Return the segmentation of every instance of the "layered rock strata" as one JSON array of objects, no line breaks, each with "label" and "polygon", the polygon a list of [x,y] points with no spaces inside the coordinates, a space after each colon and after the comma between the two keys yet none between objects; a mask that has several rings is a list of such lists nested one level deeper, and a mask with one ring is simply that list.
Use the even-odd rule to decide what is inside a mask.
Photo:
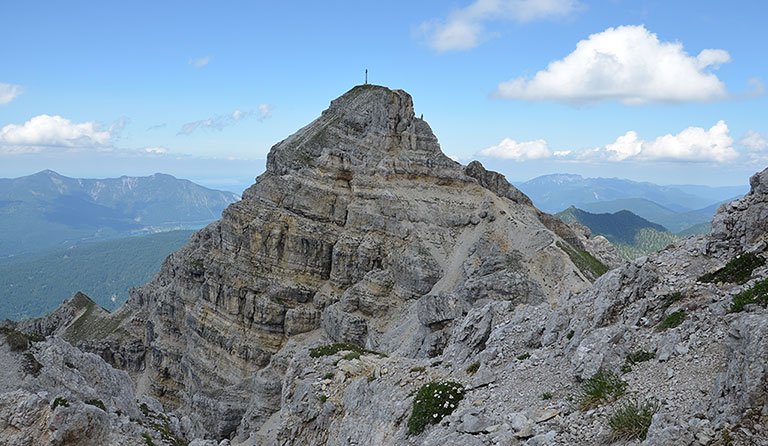
[{"label": "layered rock strata", "polygon": [[[440,354],[448,341],[449,326],[472,308],[490,301],[525,303],[554,302],[561,293],[586,289],[590,281],[559,246],[566,241],[542,222],[544,215],[532,206],[530,200],[495,173],[486,171],[477,161],[465,167],[444,156],[427,122],[415,117],[411,97],[403,91],[368,85],[356,87],[332,102],[319,118],[273,147],[268,156],[266,172],[243,195],[243,200],[227,208],[222,219],[197,233],[185,247],[168,258],[158,276],[146,286],[134,291],[129,305],[146,326],[139,334],[147,348],[145,379],[149,393],[167,407],[195,414],[200,430],[218,438],[231,436],[247,410],[256,425],[277,408],[275,401],[281,389],[260,376],[281,377],[285,370],[272,360],[290,338],[308,332],[305,338],[321,336],[407,357],[432,357]],[[576,235],[562,224],[557,230],[578,244]]]}]

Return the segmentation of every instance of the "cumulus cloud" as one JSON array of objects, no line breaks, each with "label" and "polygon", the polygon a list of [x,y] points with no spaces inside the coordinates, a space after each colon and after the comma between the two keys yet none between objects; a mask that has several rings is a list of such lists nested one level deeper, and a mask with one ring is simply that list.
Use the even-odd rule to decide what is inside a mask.
[{"label": "cumulus cloud", "polygon": [[538,72],[530,79],[520,77],[499,84],[495,95],[503,98],[539,101],[546,100],[576,104],[581,104],[605,101],[618,101],[627,105],[638,105],[657,102],[677,103],[690,101],[707,102],[723,99],[729,96],[724,83],[710,71],[731,60],[728,51],[716,49],[705,49],[695,57],[688,55],[680,42],[661,42],[656,35],[641,25],[610,28],[579,42],[575,50],[563,59],[551,62],[546,69]]},{"label": "cumulus cloud", "polygon": [[739,155],[733,146],[734,141],[729,134],[729,129],[725,122],[721,120],[709,129],[698,127],[689,127],[676,134],[669,134],[661,136],[652,141],[641,140],[636,131],[630,131],[618,138],[614,143],[598,148],[579,152],[576,158],[585,159],[602,159],[610,161],[636,160],[641,161],[703,162],[712,162],[723,163],[736,159]]},{"label": "cumulus cloud", "polygon": [[[625,161],[648,162],[656,161],[679,162],[712,162],[723,163],[735,160],[739,155],[733,146],[734,141],[729,134],[729,128],[722,119],[709,129],[698,127],[689,127],[676,134],[667,134],[650,141],[642,140],[636,131],[629,131],[614,142],[601,147],[576,151],[568,150],[552,151],[545,140],[538,140],[519,143],[509,138],[504,139],[499,145],[490,147],[479,152],[483,156],[522,161],[549,158],[577,161],[601,161],[620,162]],[[748,133],[742,144],[764,148],[768,147],[768,141],[760,135]]]},{"label": "cumulus cloud", "polygon": [[23,92],[23,88],[18,85],[13,85],[5,83],[0,83],[0,105],[6,104],[10,102],[17,97]]},{"label": "cumulus cloud", "polygon": [[425,34],[428,45],[439,52],[470,49],[475,47],[491,36],[486,30],[486,23],[494,20],[522,22],[559,17],[567,15],[578,9],[580,5],[578,0],[476,0],[468,6],[453,11],[446,19],[429,21],[421,24],[419,28]]},{"label": "cumulus cloud", "polygon": [[763,151],[768,149],[768,133],[764,136],[757,132],[750,130],[745,134],[745,136],[738,142],[742,145],[746,147],[751,151],[756,152]]},{"label": "cumulus cloud", "polygon": [[211,58],[211,56],[205,56],[200,58],[194,59],[190,58],[188,62],[188,64],[194,67],[195,68],[200,68],[205,66],[210,62]]},{"label": "cumulus cloud", "polygon": [[551,157],[553,153],[549,148],[546,141],[541,139],[533,141],[523,142],[518,142],[506,137],[497,145],[482,150],[478,153],[483,156],[522,161]]},{"label": "cumulus cloud", "polygon": [[21,125],[9,124],[0,129],[0,150],[4,152],[34,152],[56,147],[72,149],[79,148],[107,148],[110,144],[112,136],[111,130],[102,130],[102,126],[96,122],[75,123],[60,116],[51,116],[44,114],[33,118]]}]

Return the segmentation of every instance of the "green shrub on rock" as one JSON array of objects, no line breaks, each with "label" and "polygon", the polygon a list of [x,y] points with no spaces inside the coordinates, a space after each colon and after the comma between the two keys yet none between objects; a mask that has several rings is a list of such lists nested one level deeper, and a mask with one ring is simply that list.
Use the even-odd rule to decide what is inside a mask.
[{"label": "green shrub on rock", "polygon": [[679,326],[684,320],[686,316],[685,312],[681,310],[670,314],[657,326],[657,331],[661,331]]},{"label": "green shrub on rock", "polygon": [[722,268],[710,273],[705,274],[696,280],[702,282],[714,283],[721,282],[727,282],[741,284],[746,283],[751,277],[753,270],[765,264],[765,259],[753,253],[745,253],[735,257]]},{"label": "green shrub on rock", "polygon": [[658,403],[652,402],[630,402],[624,404],[616,413],[612,415],[608,421],[608,425],[611,432],[610,437],[612,441],[625,440],[644,440],[650,427],[653,415],[658,411],[659,407]]},{"label": "green shrub on rock", "polygon": [[65,398],[61,397],[56,397],[52,403],[51,408],[54,409],[59,406],[65,407],[69,407],[69,403]]},{"label": "green shrub on rock", "polygon": [[759,304],[764,307],[768,305],[768,279],[763,280],[755,283],[753,287],[739,293],[733,297],[729,312],[739,312],[743,310],[744,306],[751,304]]},{"label": "green shrub on rock", "polygon": [[408,422],[408,435],[417,435],[422,433],[429,424],[437,424],[446,416],[451,414],[458,405],[459,401],[463,399],[465,391],[461,384],[454,382],[432,382],[421,387],[414,398],[412,414]]},{"label": "green shrub on rock", "polygon": [[310,357],[315,358],[326,356],[331,356],[341,351],[346,351],[357,354],[357,358],[363,354],[374,354],[385,358],[387,355],[383,353],[363,348],[355,344],[347,343],[336,343],[334,344],[324,345],[310,349]]},{"label": "green shrub on rock", "polygon": [[624,394],[627,384],[612,372],[600,369],[597,373],[583,383],[582,388],[577,398],[578,403],[580,410],[588,410],[596,407],[605,402],[614,401]]}]

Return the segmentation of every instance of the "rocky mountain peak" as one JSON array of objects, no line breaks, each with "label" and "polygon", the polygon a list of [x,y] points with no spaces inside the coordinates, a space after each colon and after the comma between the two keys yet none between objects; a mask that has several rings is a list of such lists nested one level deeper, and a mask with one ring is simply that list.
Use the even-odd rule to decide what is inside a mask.
[{"label": "rocky mountain peak", "polygon": [[459,165],[448,158],[441,151],[437,139],[428,124],[423,120],[415,117],[411,95],[402,90],[391,90],[385,87],[372,85],[358,85],[331,102],[330,106],[314,121],[272,148],[267,159],[267,172],[280,175],[307,168],[316,169],[318,174],[342,171],[354,171],[367,174],[418,173],[429,174],[428,170],[445,168],[458,169]]}]

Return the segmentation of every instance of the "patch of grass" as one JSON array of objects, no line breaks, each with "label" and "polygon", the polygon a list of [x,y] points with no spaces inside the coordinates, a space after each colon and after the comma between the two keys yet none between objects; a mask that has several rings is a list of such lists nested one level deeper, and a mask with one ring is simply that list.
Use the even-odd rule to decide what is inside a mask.
[{"label": "patch of grass", "polygon": [[573,263],[589,280],[594,281],[608,271],[609,271],[609,268],[586,251],[577,249],[568,243],[563,243],[559,241],[555,244],[567,254]]},{"label": "patch of grass", "polygon": [[743,310],[744,306],[751,304],[759,304],[764,307],[768,306],[768,279],[763,280],[755,283],[753,287],[739,293],[733,297],[731,305],[728,311],[731,312],[739,312]]},{"label": "patch of grass", "polygon": [[376,379],[374,374],[372,371],[367,378],[367,382],[369,383],[375,380]]},{"label": "patch of grass", "polygon": [[765,259],[753,253],[742,253],[730,261],[722,268],[710,273],[703,275],[696,280],[700,282],[710,283],[725,282],[741,284],[746,283],[751,277],[753,270],[765,264]]},{"label": "patch of grass", "polygon": [[154,413],[148,406],[146,403],[142,403],[139,407],[141,411],[145,417],[149,417],[150,415]]},{"label": "patch of grass", "polygon": [[553,395],[551,393],[547,392],[546,392],[542,394],[542,400],[548,400],[552,399]]},{"label": "patch of grass", "polygon": [[410,370],[411,373],[418,373],[423,372],[427,369],[426,368],[422,366],[418,366],[416,367],[412,367]]},{"label": "patch of grass", "polygon": [[355,344],[347,343],[337,343],[333,344],[325,345],[310,349],[310,357],[316,358],[324,356],[331,356],[341,351],[347,351],[355,353],[359,355],[366,354],[374,354],[383,357],[387,357],[387,355],[383,353],[363,348]]},{"label": "patch of grass", "polygon": [[445,363],[443,367],[447,369],[452,367],[452,364],[450,363]]},{"label": "patch of grass", "polygon": [[421,387],[414,398],[412,414],[408,422],[408,435],[417,435],[423,432],[428,424],[437,424],[446,416],[451,414],[455,409],[464,396],[465,390],[461,384],[454,382],[432,382]]},{"label": "patch of grass", "polygon": [[98,305],[91,301],[87,302],[86,310],[71,326],[67,328],[64,334],[64,339],[73,344],[83,340],[102,339],[119,330],[122,322],[129,316],[129,312],[125,311],[108,314],[102,316],[94,315]]},{"label": "patch of grass", "polygon": [[611,440],[615,441],[622,440],[644,440],[646,436],[652,420],[653,415],[659,410],[659,404],[651,401],[647,401],[643,403],[633,402],[625,403],[620,409],[609,418],[608,424]]},{"label": "patch of grass", "polygon": [[527,352],[521,354],[516,357],[517,359],[522,361],[523,360],[527,359],[531,357],[531,354]]},{"label": "patch of grass", "polygon": [[326,395],[324,394],[320,396],[320,400],[323,404],[324,403],[328,400],[329,397]]},{"label": "patch of grass", "polygon": [[643,362],[651,360],[655,358],[655,354],[654,353],[642,350],[637,350],[637,351],[627,354],[625,362],[631,365],[634,365]]},{"label": "patch of grass", "polygon": [[569,341],[573,337],[575,333],[574,330],[570,330],[566,335],[566,337]]},{"label": "patch of grass", "polygon": [[29,337],[25,334],[19,331],[5,327],[3,327],[0,331],[5,334],[7,341],[12,351],[25,351],[30,347],[31,343]]},{"label": "patch of grass", "polygon": [[442,361],[437,361],[433,362],[430,366],[431,367],[437,367],[442,364]]},{"label": "patch of grass", "polygon": [[144,432],[143,434],[142,432],[142,437],[143,437],[147,446],[156,446],[148,432]]},{"label": "patch of grass", "polygon": [[333,379],[335,375],[333,372],[327,372],[323,377],[323,379]]},{"label": "patch of grass", "polygon": [[43,367],[43,365],[36,359],[32,353],[24,353],[24,359],[23,368],[26,372],[31,374],[36,377],[39,376],[40,372]]},{"label": "patch of grass", "polygon": [[631,372],[633,365],[653,359],[656,354],[642,350],[639,350],[634,352],[627,354],[625,361],[621,368],[621,372],[625,374]]},{"label": "patch of grass", "polygon": [[104,404],[101,400],[95,399],[90,399],[83,402],[87,404],[97,407],[106,412],[106,408]]},{"label": "patch of grass", "polygon": [[65,407],[69,407],[69,403],[68,402],[65,398],[61,397],[58,397],[53,400],[51,407],[53,411],[56,407],[60,406]]},{"label": "patch of grass", "polygon": [[624,394],[627,384],[612,372],[600,369],[597,373],[583,383],[580,391],[577,397],[578,405],[581,410],[588,410],[596,407],[605,402],[609,402],[614,401]]},{"label": "patch of grass", "polygon": [[344,355],[342,359],[347,360],[359,359],[361,355],[357,352],[351,352]]},{"label": "patch of grass", "polygon": [[684,311],[681,310],[670,314],[657,326],[656,330],[661,331],[679,326],[685,319],[686,315]]},{"label": "patch of grass", "polygon": [[474,362],[467,367],[466,372],[468,375],[472,375],[477,372],[480,366],[480,362]]},{"label": "patch of grass", "polygon": [[671,305],[683,299],[684,297],[681,292],[677,291],[679,292],[674,292],[667,295],[665,297],[661,307],[663,312],[667,310]]}]

